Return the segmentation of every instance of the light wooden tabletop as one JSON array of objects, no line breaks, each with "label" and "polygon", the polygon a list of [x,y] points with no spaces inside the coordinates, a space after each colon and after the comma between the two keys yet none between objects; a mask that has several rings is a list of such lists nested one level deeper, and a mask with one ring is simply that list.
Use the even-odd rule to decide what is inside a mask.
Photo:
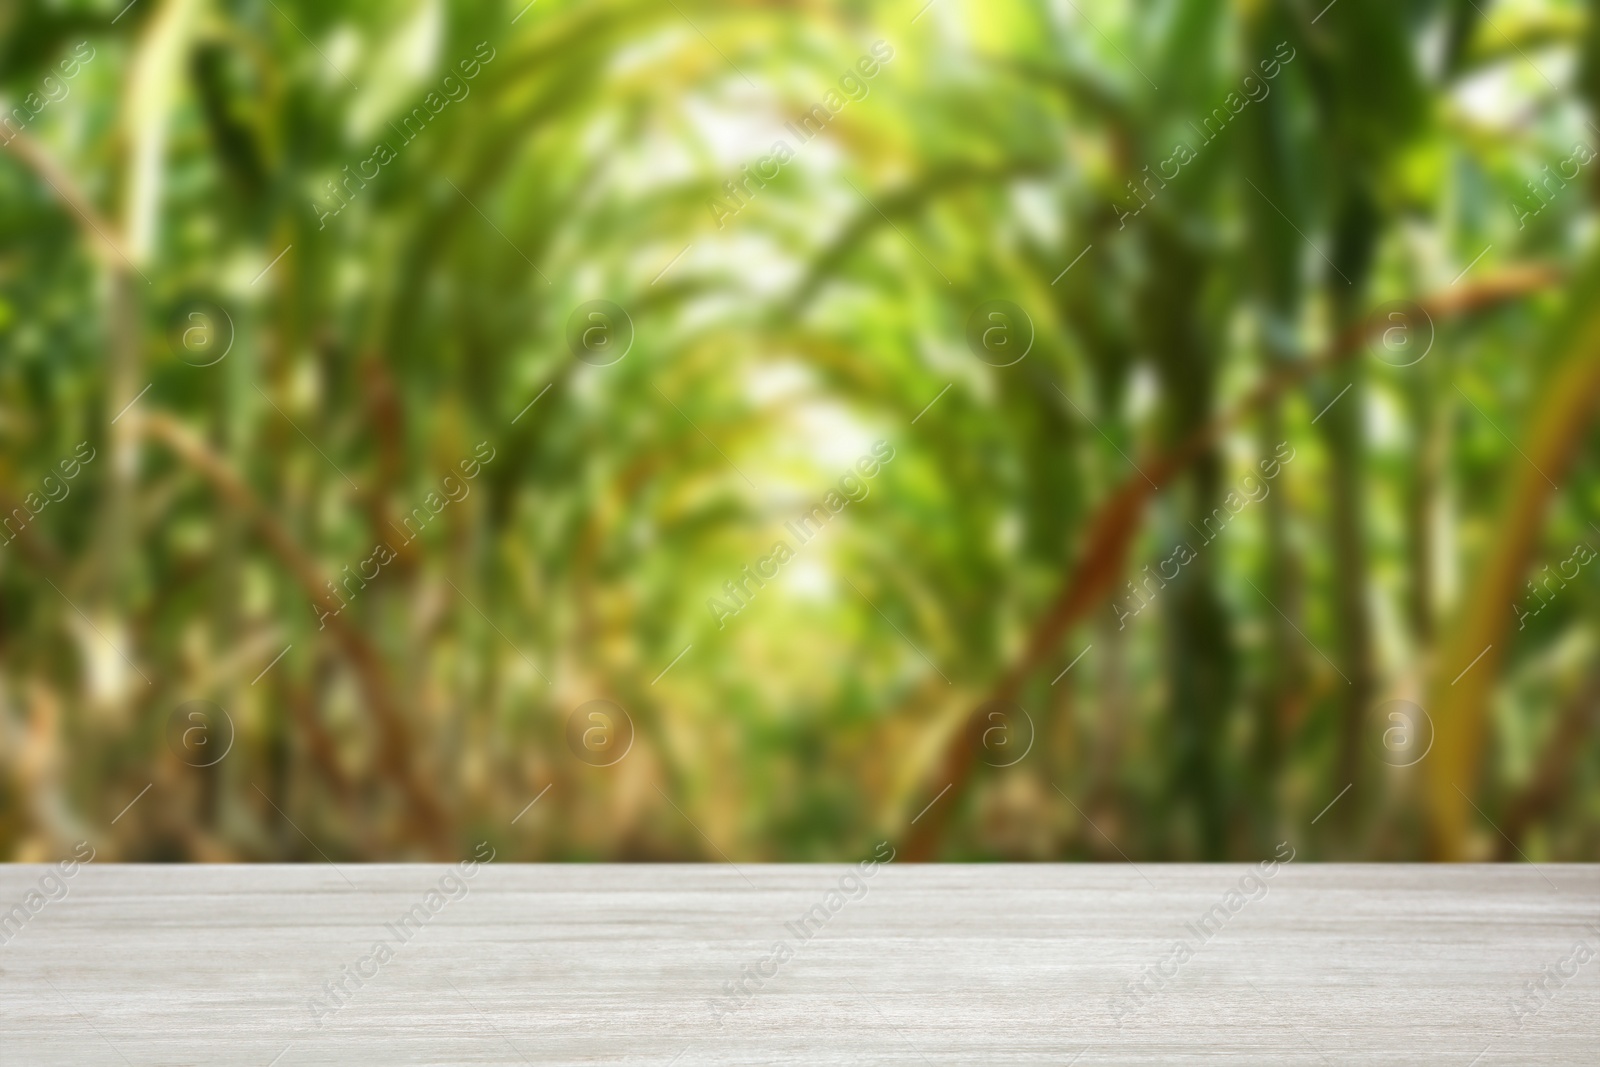
[{"label": "light wooden tabletop", "polygon": [[152,866],[0,867],[0,1064],[13,1065],[657,1064],[1189,1064],[1600,1064],[1600,914],[1600,868],[1564,866],[1159,865],[915,866],[527,866],[493,862],[470,866]]}]

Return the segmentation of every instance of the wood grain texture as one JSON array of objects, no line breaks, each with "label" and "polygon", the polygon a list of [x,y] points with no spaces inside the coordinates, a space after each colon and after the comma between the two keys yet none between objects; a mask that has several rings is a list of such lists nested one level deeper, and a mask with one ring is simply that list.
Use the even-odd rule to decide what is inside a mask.
[{"label": "wood grain texture", "polygon": [[[0,1064],[26,1065],[662,1064],[1273,1064],[1593,1065],[1600,1061],[1600,959],[1570,963],[1576,942],[1600,951],[1600,867],[1283,865],[1258,893],[1240,865],[888,865],[831,899],[850,868],[838,866],[534,866],[491,863],[429,901],[450,868],[430,866],[84,866],[18,930],[0,932]],[[0,866],[0,920],[54,868]],[[1539,1012],[1519,1020],[1511,1006],[1547,965],[1577,972],[1548,986]],[[310,1003],[349,966],[375,973],[319,1019]],[[714,1006],[747,965],[775,971],[719,1021]],[[1152,965],[1171,972],[1180,938],[1193,950],[1173,974],[1145,979],[1148,994],[1118,995]],[[838,907],[807,941],[791,928],[810,907]],[[404,941],[388,927],[416,904],[427,917]],[[1219,903],[1228,916],[1207,939],[1189,930]]]}]

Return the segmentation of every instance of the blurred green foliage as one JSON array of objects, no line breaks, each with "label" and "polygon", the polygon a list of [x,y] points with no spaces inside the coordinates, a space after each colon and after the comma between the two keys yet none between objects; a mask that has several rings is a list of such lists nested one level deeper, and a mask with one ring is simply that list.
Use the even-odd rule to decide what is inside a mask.
[{"label": "blurred green foliage", "polygon": [[[1600,759],[1595,734],[1600,568],[1564,577],[1579,543],[1600,547],[1592,266],[1596,24],[1571,2],[29,1],[0,8],[0,857],[47,859],[80,837],[108,859],[450,859],[487,837],[506,859],[857,859],[883,837],[949,859],[1257,859],[1290,838],[1307,858],[1593,858],[1600,843]],[[624,708],[632,746],[610,767],[579,758],[573,710],[596,698]],[[206,768],[174,742],[173,716],[188,701],[219,705],[231,748]],[[822,502],[878,440],[894,457],[802,545],[784,526]],[[624,310],[627,352],[575,357],[587,301]],[[734,615],[707,608],[788,539],[795,556]],[[1283,446],[1293,452],[1263,493],[1244,482]],[[1003,320],[1005,360],[968,343]],[[81,441],[96,454],[68,483],[59,477]],[[1025,316],[977,320],[976,308],[1003,299]],[[795,135],[819,103],[823,132]]]}]

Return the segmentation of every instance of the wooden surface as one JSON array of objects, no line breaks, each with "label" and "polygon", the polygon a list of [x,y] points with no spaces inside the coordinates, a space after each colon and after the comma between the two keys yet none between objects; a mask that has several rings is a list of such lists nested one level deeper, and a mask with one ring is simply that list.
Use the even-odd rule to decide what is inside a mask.
[{"label": "wooden surface", "polygon": [[[64,881],[68,895],[44,905],[0,949],[0,1062],[7,1067],[42,1064],[274,1064],[897,1064],[1442,1064],[1600,1064],[1600,960],[1566,964],[1579,940],[1600,951],[1600,867],[1283,865],[1258,894],[1251,883],[1208,940],[1188,931],[1255,868],[1217,865],[881,866],[856,900],[827,896],[849,868],[833,866],[480,866],[458,900],[426,899],[450,868],[414,866],[114,866],[92,862]],[[375,973],[318,1023],[308,1002],[347,965]],[[1547,965],[1573,970],[1536,1013],[1519,1021],[1511,1006]],[[52,867],[0,866],[0,913],[23,901]],[[719,1023],[712,1007],[747,964],[776,972]],[[1152,965],[1170,972],[1182,937],[1197,946],[1172,976],[1146,979],[1145,995],[1117,996]],[[403,944],[386,926],[416,904],[430,917]],[[819,932],[803,943],[785,924],[837,903]],[[794,953],[778,965],[773,946],[783,940]],[[373,945],[396,946],[380,966]],[[1116,1008],[1138,1005],[1118,1026]]]}]

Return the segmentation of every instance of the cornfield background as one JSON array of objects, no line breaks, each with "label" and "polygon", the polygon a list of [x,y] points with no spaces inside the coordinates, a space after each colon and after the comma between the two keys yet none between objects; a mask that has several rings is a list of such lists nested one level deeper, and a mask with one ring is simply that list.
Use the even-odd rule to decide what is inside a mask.
[{"label": "cornfield background", "polygon": [[[855,860],[887,838],[909,859],[1257,860],[1287,838],[1305,859],[1595,859],[1600,841],[1598,626],[1600,312],[1595,261],[1600,30],[1590,9],[1564,2],[1085,0],[393,2],[271,0],[65,0],[0,6],[0,509],[0,857],[49,861],[87,838],[105,860],[455,859],[489,839],[502,859]],[[882,442],[892,453],[809,542],[786,533]],[[598,699],[630,740],[614,763],[585,758],[580,711]],[[795,552],[764,585],[742,578],[783,538]],[[603,359],[572,341],[604,322]],[[795,136],[821,104],[822,133]]]}]

